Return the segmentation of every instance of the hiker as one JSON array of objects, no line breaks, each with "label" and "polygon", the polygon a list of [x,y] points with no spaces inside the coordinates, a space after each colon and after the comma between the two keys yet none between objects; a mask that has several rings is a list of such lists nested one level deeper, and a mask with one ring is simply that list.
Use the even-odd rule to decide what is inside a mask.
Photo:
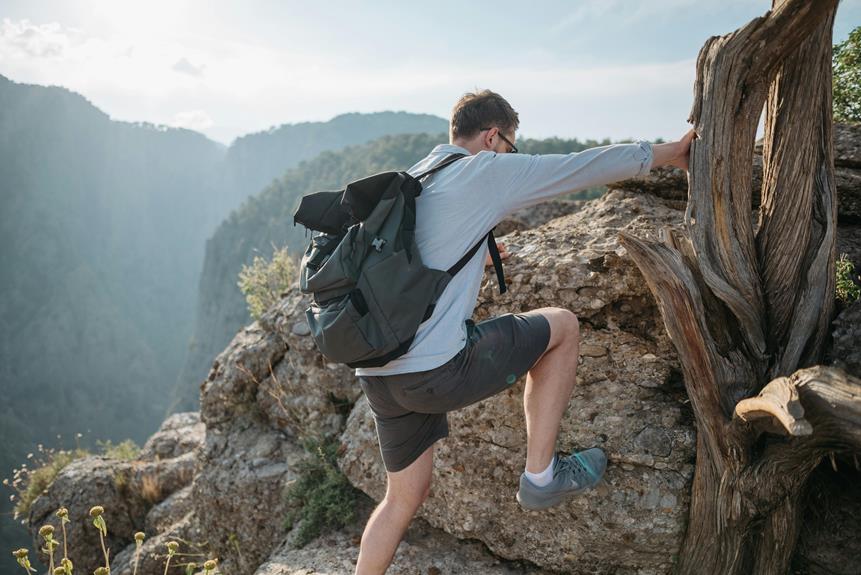
[{"label": "hiker", "polygon": [[[558,428],[575,384],[580,340],[578,318],[568,309],[550,307],[496,317],[474,324],[471,319],[482,281],[489,247],[484,244],[444,289],[429,318],[420,325],[409,351],[380,367],[362,367],[355,370],[374,416],[380,448],[387,473],[387,493],[368,520],[362,538],[356,574],[383,573],[387,569],[412,518],[429,494],[432,476],[434,442],[449,435],[447,413],[489,397],[510,387],[520,377],[527,374],[524,395],[527,455],[516,498],[524,509],[541,509],[558,504],[567,497],[594,487],[603,475],[608,460],[601,449],[593,448],[567,455],[554,453]],[[679,141],[657,145],[642,141],[596,147],[575,154],[519,155],[515,142],[519,123],[518,114],[501,95],[488,90],[465,94],[454,106],[450,121],[450,143],[436,146],[428,155],[407,171],[413,175],[426,171],[455,154],[468,154],[426,178],[416,204],[415,240],[425,266],[442,270],[450,268],[508,214],[556,196],[633,177],[647,175],[652,168],[669,164],[687,170],[692,129]]]}]

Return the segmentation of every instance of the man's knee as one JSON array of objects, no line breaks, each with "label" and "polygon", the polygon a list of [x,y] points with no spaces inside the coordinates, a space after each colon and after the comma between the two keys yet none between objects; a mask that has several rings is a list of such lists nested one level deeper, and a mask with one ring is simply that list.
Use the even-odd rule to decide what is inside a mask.
[{"label": "man's knee", "polygon": [[413,485],[408,488],[397,484],[390,481],[387,487],[385,498],[387,502],[402,508],[409,508],[416,510],[421,506],[430,495],[431,483],[429,478],[427,481],[417,485]]},{"label": "man's knee", "polygon": [[553,307],[548,307],[534,310],[530,313],[539,313],[546,318],[550,326],[550,339],[548,345],[548,349],[552,349],[561,345],[579,345],[580,339],[580,330],[578,318],[575,313],[568,309]]}]

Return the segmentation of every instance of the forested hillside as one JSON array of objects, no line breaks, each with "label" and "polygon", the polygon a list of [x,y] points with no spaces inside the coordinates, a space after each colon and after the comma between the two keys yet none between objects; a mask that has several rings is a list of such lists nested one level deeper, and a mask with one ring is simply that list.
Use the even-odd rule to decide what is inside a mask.
[{"label": "forested hillside", "polygon": [[[400,113],[349,114],[324,123],[287,125],[243,137],[228,148],[192,131],[148,124],[115,121],[83,97],[63,88],[20,84],[0,75],[0,352],[0,388],[5,399],[0,412],[0,477],[6,477],[41,443],[47,446],[75,446],[74,435],[82,432],[81,446],[93,446],[95,440],[132,438],[140,443],[156,429],[170,408],[170,396],[182,367],[192,331],[206,239],[244,198],[263,186],[245,183],[244,178],[267,183],[301,160],[326,150],[366,141],[385,133],[445,129],[446,121],[431,116]],[[10,523],[2,521],[0,535],[6,541]],[[9,512],[8,496],[0,511]]]}]

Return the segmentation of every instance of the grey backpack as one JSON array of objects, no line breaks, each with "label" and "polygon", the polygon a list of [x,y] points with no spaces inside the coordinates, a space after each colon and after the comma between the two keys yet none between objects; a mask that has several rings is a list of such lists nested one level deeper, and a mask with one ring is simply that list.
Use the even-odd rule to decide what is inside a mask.
[{"label": "grey backpack", "polygon": [[[346,364],[351,367],[379,367],[408,352],[420,323],[430,318],[437,301],[451,279],[475,254],[485,241],[484,237],[448,270],[431,269],[424,265],[415,243],[416,199],[422,191],[420,180],[462,158],[464,154],[454,154],[446,158],[435,167],[414,177],[404,171],[380,173],[348,184],[343,191],[319,192],[303,197],[293,219],[313,231],[300,265],[300,290],[313,295],[313,301],[306,311],[308,325],[321,353],[331,361]],[[500,256],[491,230],[485,237],[494,263],[501,294],[506,291]]]}]

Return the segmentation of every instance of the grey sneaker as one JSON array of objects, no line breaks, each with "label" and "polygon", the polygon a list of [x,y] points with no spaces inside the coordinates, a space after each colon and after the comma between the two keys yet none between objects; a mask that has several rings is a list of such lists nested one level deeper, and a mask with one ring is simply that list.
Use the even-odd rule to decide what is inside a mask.
[{"label": "grey sneaker", "polygon": [[526,477],[525,473],[521,474],[520,485],[516,498],[521,507],[531,510],[538,510],[548,508],[558,504],[565,498],[572,495],[581,493],[595,486],[602,478],[608,462],[604,451],[599,448],[592,448],[579,452],[575,452],[564,458],[561,453],[557,453],[553,471],[553,480],[547,485],[543,487],[536,486]]}]

